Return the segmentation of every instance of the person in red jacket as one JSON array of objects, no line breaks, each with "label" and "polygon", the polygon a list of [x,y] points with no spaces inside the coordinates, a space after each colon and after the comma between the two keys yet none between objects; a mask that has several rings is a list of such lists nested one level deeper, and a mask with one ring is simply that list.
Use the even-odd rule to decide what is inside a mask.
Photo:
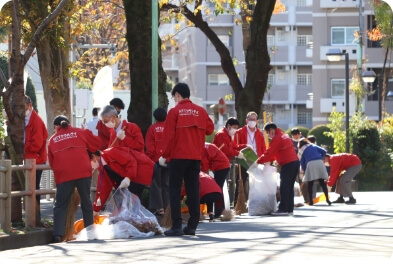
[{"label": "person in red jacket", "polygon": [[[25,159],[35,159],[37,164],[45,164],[47,160],[47,149],[46,145],[48,136],[48,133],[45,124],[41,118],[33,108],[31,100],[29,96],[25,95],[25,148],[24,146],[25,154]],[[36,170],[36,190],[40,190],[40,183],[43,170]],[[40,200],[40,195],[37,195],[36,198],[39,212]]]},{"label": "person in red jacket", "polygon": [[[332,155],[328,154],[324,157],[324,162],[330,165],[330,175],[326,184],[330,187],[336,185],[336,193],[340,194],[339,198],[332,203],[338,203],[355,204],[356,202],[352,194],[351,183],[354,177],[358,174],[362,167],[362,163],[360,159],[354,154],[344,153]],[[348,201],[344,201],[344,197],[349,197]]]},{"label": "person in red jacket", "polygon": [[97,189],[95,201],[93,205],[94,214],[97,214],[105,204],[111,192],[112,188],[128,188],[133,193],[130,182],[134,182],[140,184],[149,186],[151,184],[154,166],[154,162],[143,153],[124,147],[115,147],[113,148],[109,148],[103,151],[98,151],[91,154],[92,163],[92,167],[98,169],[99,175],[97,182]]},{"label": "person in red jacket", "polygon": [[162,108],[158,108],[154,110],[153,115],[156,121],[156,123],[150,126],[147,131],[146,135],[145,146],[146,150],[146,154],[155,164],[153,179],[152,183],[150,187],[149,196],[149,206],[150,210],[156,214],[162,216],[169,203],[169,173],[168,168],[160,165],[158,161],[162,153],[163,137],[163,133],[164,129],[165,121],[167,114],[166,110]]},{"label": "person in red jacket", "polygon": [[[145,151],[144,150],[144,141],[143,136],[139,127],[134,123],[129,122],[125,120],[121,120],[118,116],[118,111],[114,106],[106,105],[100,114],[100,116],[103,122],[110,130],[110,134],[109,147],[124,147],[141,152]],[[135,194],[140,198],[141,198],[145,186],[141,184],[135,182],[131,182],[131,192]]]},{"label": "person in red jacket", "polygon": [[280,191],[281,199],[278,210],[272,213],[273,216],[279,216],[292,215],[294,207],[294,183],[300,167],[300,163],[296,154],[291,138],[287,134],[282,132],[274,123],[267,123],[264,128],[268,136],[271,140],[271,143],[264,153],[258,158],[257,163],[261,164],[273,162],[275,159],[281,167],[280,176],[281,181],[280,184]]},{"label": "person in red jacket", "polygon": [[[101,141],[100,151],[101,150],[103,150],[109,147],[110,133],[110,128],[107,127],[102,121],[103,120],[99,120],[97,123],[96,128],[98,132],[98,136],[100,137]],[[125,105],[123,101],[119,98],[113,98],[109,103],[109,105],[114,106],[116,110],[119,117],[120,116],[120,112],[125,108]]]},{"label": "person in red jacket", "polygon": [[86,227],[93,224],[93,210],[90,198],[90,191],[92,172],[92,168],[89,156],[87,151],[93,152],[97,151],[100,146],[100,140],[98,136],[93,136],[92,131],[73,127],[69,123],[67,117],[59,115],[55,118],[53,123],[56,133],[50,138],[48,146],[48,153],[49,163],[53,171],[57,188],[56,195],[56,199],[54,207],[54,225],[52,242],[60,242],[64,234],[64,229],[67,209],[70,199],[75,187],[77,188],[81,201],[81,207],[83,215],[84,226]]},{"label": "person in red jacket", "polygon": [[[173,224],[171,229],[163,233],[167,236],[194,235],[199,222],[200,211],[199,204],[199,186],[198,175],[200,171],[200,163],[204,147],[205,140],[205,136],[213,133],[214,129],[214,125],[204,108],[194,104],[190,101],[190,90],[187,84],[183,83],[178,83],[173,88],[171,93],[174,99],[176,105],[169,110],[165,124],[164,129],[163,153],[159,160],[160,165],[165,166],[166,160],[170,160],[168,165],[170,178],[169,181],[169,189],[171,212],[171,216]],[[182,222],[180,208],[180,196],[183,179],[188,196],[188,204],[190,216],[187,226],[182,230]]]},{"label": "person in red jacket", "polygon": [[[205,147],[201,161],[201,171],[208,174],[209,168],[214,174],[214,179],[215,181],[221,189],[221,194],[224,187],[225,181],[230,170],[230,162],[226,156],[215,144],[205,143]],[[208,214],[211,221],[214,217],[219,218],[224,208],[224,200],[222,196],[221,198],[215,205],[215,214]]]},{"label": "person in red jacket", "polygon": [[227,119],[224,127],[217,131],[213,139],[212,143],[216,145],[227,157],[230,162],[233,157],[241,158],[245,158],[244,157],[240,150],[248,146],[246,144],[238,145],[233,139],[234,136],[240,124],[238,120],[234,116]]},{"label": "person in red jacket", "polygon": [[[214,221],[213,216],[213,203],[217,202],[221,199],[223,195],[222,193],[222,189],[211,176],[201,171],[199,174],[199,194],[200,204],[206,204],[210,222]],[[185,188],[183,187],[181,195],[181,199],[183,199],[183,197],[187,195]],[[186,203],[188,207],[187,203],[188,199],[187,199]]]},{"label": "person in red jacket", "polygon": [[[254,150],[255,153],[259,156],[263,154],[266,149],[264,137],[262,132],[257,128],[258,116],[255,112],[248,112],[246,118],[246,125],[239,129],[237,131],[234,137],[234,139],[238,145],[243,146],[245,145]],[[245,197],[248,201],[249,185],[247,169],[241,167],[241,174],[243,182]],[[238,184],[236,184],[234,199],[234,204],[236,205],[238,194]],[[237,173],[236,178],[237,183],[239,175]]]}]

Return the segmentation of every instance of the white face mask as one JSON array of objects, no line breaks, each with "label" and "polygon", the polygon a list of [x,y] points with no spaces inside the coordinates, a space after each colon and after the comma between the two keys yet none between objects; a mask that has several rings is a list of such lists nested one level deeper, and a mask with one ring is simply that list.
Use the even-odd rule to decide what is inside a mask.
[{"label": "white face mask", "polygon": [[97,169],[99,166],[99,162],[97,161],[91,161],[92,170],[93,169]]},{"label": "white face mask", "polygon": [[232,128],[230,128],[229,131],[229,133],[231,137],[234,136],[237,130],[238,129]]},{"label": "white face mask", "polygon": [[115,127],[115,123],[111,121],[108,122],[104,124],[109,128],[114,128]]},{"label": "white face mask", "polygon": [[255,128],[256,126],[256,121],[248,121],[248,126],[251,128]]},{"label": "white face mask", "polygon": [[26,109],[25,114],[26,117],[30,115],[31,111],[32,110],[27,110]]}]

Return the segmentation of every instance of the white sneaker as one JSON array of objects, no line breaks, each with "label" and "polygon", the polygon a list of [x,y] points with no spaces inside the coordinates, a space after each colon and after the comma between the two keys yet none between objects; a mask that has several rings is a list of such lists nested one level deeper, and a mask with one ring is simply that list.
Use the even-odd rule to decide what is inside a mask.
[{"label": "white sneaker", "polygon": [[287,216],[290,214],[287,212],[285,212],[278,210],[276,212],[272,212],[271,215],[274,216]]}]

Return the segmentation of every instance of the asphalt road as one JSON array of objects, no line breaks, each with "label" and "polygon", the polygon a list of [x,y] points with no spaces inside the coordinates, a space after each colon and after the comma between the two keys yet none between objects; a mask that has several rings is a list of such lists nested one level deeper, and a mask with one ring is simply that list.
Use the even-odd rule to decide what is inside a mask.
[{"label": "asphalt road", "polygon": [[[385,263],[393,263],[393,192],[359,192],[354,195],[357,200],[357,205],[336,204],[329,206],[325,203],[295,208],[294,216],[249,216],[245,214],[229,222],[201,222],[197,230],[197,236],[168,237],[162,236],[156,236],[149,238],[139,238],[108,240],[78,241],[2,251],[0,255],[1,263],[158,263],[182,264],[201,263],[308,263],[370,263],[374,264]],[[335,200],[338,195],[331,193],[331,199]]]}]

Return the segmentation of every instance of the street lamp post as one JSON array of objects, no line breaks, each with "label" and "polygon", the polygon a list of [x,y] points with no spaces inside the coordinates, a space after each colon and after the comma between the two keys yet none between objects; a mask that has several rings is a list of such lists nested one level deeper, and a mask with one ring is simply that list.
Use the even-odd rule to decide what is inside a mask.
[{"label": "street lamp post", "polygon": [[346,141],[346,153],[350,153],[349,134],[349,55],[347,52],[343,52],[339,49],[329,49],[329,50],[326,54],[327,57],[329,61],[341,61],[341,56],[345,56],[345,121]]},{"label": "street lamp post", "polygon": [[[375,80],[377,76],[374,71],[364,71],[362,74],[363,81],[367,83],[373,83]],[[377,91],[378,107],[378,120],[379,122],[382,120],[382,116],[381,97],[381,93],[380,82],[380,78],[378,78],[378,87]]]}]

